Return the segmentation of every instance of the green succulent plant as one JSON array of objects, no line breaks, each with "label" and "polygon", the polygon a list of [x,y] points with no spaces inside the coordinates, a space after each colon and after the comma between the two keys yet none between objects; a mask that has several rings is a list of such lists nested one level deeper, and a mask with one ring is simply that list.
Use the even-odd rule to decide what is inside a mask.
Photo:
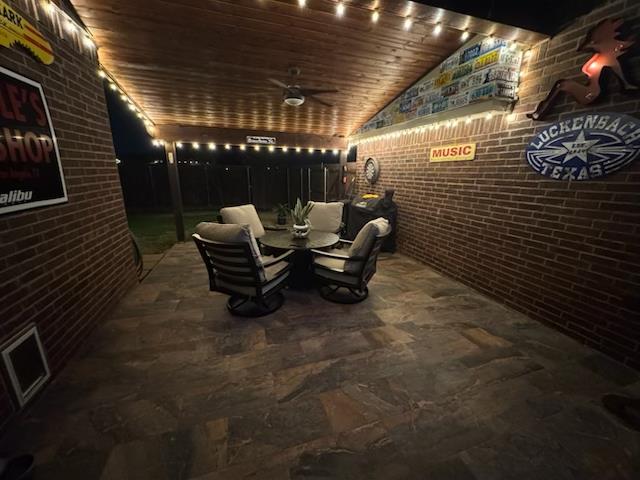
[{"label": "green succulent plant", "polygon": [[282,203],[277,205],[275,209],[278,216],[282,216],[286,217],[289,213],[289,208],[288,204],[284,203],[283,205]]},{"label": "green succulent plant", "polygon": [[307,222],[308,216],[313,207],[313,204],[309,202],[303,206],[301,200],[298,198],[294,208],[291,211],[291,215],[294,225],[305,225]]}]

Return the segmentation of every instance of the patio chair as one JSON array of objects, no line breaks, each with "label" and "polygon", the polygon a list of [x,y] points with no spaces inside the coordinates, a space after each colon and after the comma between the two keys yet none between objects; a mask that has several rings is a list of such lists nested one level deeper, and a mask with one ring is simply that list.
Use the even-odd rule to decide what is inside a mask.
[{"label": "patio chair", "polygon": [[340,234],[344,228],[343,217],[343,212],[344,204],[341,202],[332,202],[328,203],[322,202],[316,202],[310,201],[313,207],[308,216],[309,221],[313,230]]},{"label": "patio chair", "polygon": [[244,205],[229,207],[225,207],[220,210],[220,214],[224,224],[235,224],[242,225],[247,224],[251,226],[254,236],[258,240],[265,235],[265,229],[253,204],[246,204]]},{"label": "patio chair", "polygon": [[[367,223],[360,231],[353,242],[341,240],[343,244],[350,245],[348,249],[335,249],[327,251],[317,250],[312,250],[315,256],[313,264],[314,276],[319,285],[319,292],[324,299],[335,302],[348,304],[361,302],[367,298],[369,292],[367,284],[375,274],[378,254],[385,238],[392,231],[389,222],[381,217]],[[345,288],[348,293],[339,291]]]},{"label": "patio chair", "polygon": [[256,240],[249,225],[206,223],[197,224],[196,231],[192,237],[198,248],[208,272],[211,291],[216,291],[230,295],[227,305],[228,310],[234,315],[250,317],[263,316],[274,312],[283,304],[284,298],[281,291],[290,272],[290,264],[285,261],[294,251],[290,250],[277,257],[263,257],[260,253]]}]

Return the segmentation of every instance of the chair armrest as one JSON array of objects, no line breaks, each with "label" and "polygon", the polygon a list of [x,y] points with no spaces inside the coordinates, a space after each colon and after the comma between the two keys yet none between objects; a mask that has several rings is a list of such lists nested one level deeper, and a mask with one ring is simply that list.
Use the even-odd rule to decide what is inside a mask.
[{"label": "chair armrest", "polygon": [[286,259],[294,253],[294,250],[289,250],[287,251],[281,255],[275,258],[263,263],[263,267],[268,267],[285,260]]},{"label": "chair armrest", "polygon": [[350,244],[348,245],[353,244],[353,241],[340,238],[339,241],[341,243]]}]

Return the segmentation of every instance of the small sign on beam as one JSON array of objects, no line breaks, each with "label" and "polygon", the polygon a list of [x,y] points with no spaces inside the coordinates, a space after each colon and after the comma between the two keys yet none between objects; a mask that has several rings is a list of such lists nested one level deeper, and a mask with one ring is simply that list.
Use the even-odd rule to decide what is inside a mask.
[{"label": "small sign on beam", "polygon": [[246,143],[248,144],[271,145],[276,145],[276,137],[258,136],[247,136],[246,139]]},{"label": "small sign on beam", "polygon": [[476,150],[476,143],[468,143],[466,144],[457,144],[440,146],[431,148],[429,162],[435,162],[459,161],[472,160],[475,158]]}]

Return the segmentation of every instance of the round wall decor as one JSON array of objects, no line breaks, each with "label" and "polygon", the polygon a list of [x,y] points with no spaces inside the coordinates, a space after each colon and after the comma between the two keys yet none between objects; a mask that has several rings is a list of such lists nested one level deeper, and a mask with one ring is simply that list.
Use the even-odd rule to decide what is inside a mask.
[{"label": "round wall decor", "polygon": [[364,170],[364,174],[365,178],[369,184],[373,185],[378,180],[380,173],[380,166],[377,160],[370,157],[365,161]]}]

